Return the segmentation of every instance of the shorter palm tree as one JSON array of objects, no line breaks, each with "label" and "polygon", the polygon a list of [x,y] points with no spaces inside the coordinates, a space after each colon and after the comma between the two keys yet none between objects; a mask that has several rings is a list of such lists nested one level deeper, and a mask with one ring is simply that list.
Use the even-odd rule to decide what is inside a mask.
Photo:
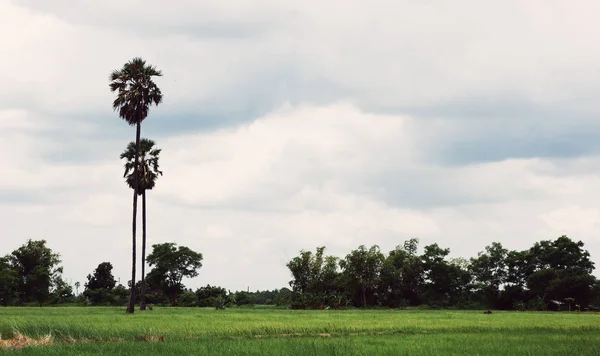
[{"label": "shorter palm tree", "polygon": [[159,170],[159,157],[161,149],[155,148],[155,141],[143,137],[140,142],[139,160],[137,171],[139,175],[137,181],[139,185],[136,188],[135,165],[136,143],[131,141],[119,158],[127,160],[124,166],[125,170],[124,177],[128,186],[136,191],[137,194],[142,196],[142,236],[141,293],[141,297],[140,310],[146,310],[145,299],[145,262],[146,240],[146,190],[152,190],[155,186],[158,175],[162,175],[162,171]]}]

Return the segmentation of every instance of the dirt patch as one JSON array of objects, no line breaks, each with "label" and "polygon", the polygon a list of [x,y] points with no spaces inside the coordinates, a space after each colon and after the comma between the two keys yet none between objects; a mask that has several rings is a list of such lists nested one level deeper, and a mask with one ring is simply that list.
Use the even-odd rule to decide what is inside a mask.
[{"label": "dirt patch", "polygon": [[299,337],[303,335],[299,333],[291,333],[289,334],[282,334],[279,336],[288,337]]},{"label": "dirt patch", "polygon": [[43,346],[50,346],[54,344],[52,337],[50,335],[43,337],[39,339],[34,339],[16,332],[12,338],[4,340],[0,336],[0,349],[20,349],[24,347]]},{"label": "dirt patch", "polygon": [[326,338],[331,338],[332,336],[331,334],[327,333],[326,333],[317,334],[321,337]]},{"label": "dirt patch", "polygon": [[139,341],[154,342],[164,342],[166,341],[166,337],[163,335],[140,335],[138,338]]}]

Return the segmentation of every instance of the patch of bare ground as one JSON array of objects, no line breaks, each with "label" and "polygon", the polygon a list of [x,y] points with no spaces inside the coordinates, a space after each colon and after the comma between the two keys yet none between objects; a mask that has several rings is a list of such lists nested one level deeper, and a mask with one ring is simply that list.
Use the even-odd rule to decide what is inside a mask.
[{"label": "patch of bare ground", "polygon": [[281,334],[281,336],[286,337],[299,337],[303,335],[299,333],[290,333],[288,334]]},{"label": "patch of bare ground", "polygon": [[145,335],[141,335],[136,339],[140,341],[153,342],[164,342],[166,341],[166,337],[163,335],[147,335],[143,334]]},{"label": "patch of bare ground", "polygon": [[9,339],[2,339],[0,336],[0,349],[21,349],[25,347],[50,346],[54,344],[52,337],[48,335],[38,339],[31,338],[27,336],[23,335],[18,332],[15,332],[13,337]]}]

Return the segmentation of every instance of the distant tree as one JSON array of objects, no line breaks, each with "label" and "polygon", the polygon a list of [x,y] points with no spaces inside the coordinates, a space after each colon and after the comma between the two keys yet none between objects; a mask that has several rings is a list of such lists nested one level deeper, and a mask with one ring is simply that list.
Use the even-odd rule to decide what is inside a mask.
[{"label": "distant tree", "polygon": [[88,274],[87,279],[85,286],[88,289],[100,289],[111,290],[116,286],[116,281],[112,273],[113,267],[110,262],[103,262],[98,265],[98,267],[94,270],[93,275]]},{"label": "distant tree", "polygon": [[14,303],[16,299],[17,295],[17,290],[19,282],[19,277],[17,271],[13,267],[10,256],[6,256],[4,257],[0,257],[0,305],[7,306]]},{"label": "distant tree", "polygon": [[196,294],[190,291],[185,291],[180,295],[179,300],[179,305],[185,307],[193,307],[197,306],[197,299]]},{"label": "distant tree", "polygon": [[70,301],[74,298],[73,290],[72,286],[67,283],[62,277],[61,275],[57,275],[54,280],[53,285],[50,296],[51,304],[63,304]]},{"label": "distant tree", "polygon": [[198,288],[195,293],[197,300],[197,306],[202,307],[215,307],[218,298],[226,299],[227,295],[227,291],[224,288],[216,286],[206,285],[208,286]]},{"label": "distant tree", "polygon": [[426,302],[431,305],[444,306],[456,305],[463,300],[471,279],[467,270],[446,260],[450,252],[450,249],[442,249],[436,244],[425,246],[423,255],[421,256],[424,274],[424,282],[423,286]]},{"label": "distant tree", "polygon": [[202,261],[203,257],[201,253],[195,252],[187,247],[183,246],[176,247],[176,243],[163,243],[152,245],[153,251],[147,258],[148,265],[153,266],[153,268],[148,275],[148,279],[160,285],[164,293],[169,296],[172,305],[177,305],[177,297],[183,290],[182,278],[186,277],[190,278],[198,276],[198,271],[202,266]]},{"label": "distant tree", "polygon": [[[343,286],[340,285],[340,272],[338,266],[338,257],[324,255],[325,246],[319,246],[314,254],[310,251],[301,250],[299,256],[295,257],[288,262],[287,266],[293,278],[288,284],[293,288],[295,303],[299,307],[321,308],[326,304],[331,304],[330,294],[343,291]],[[274,302],[277,293],[273,293],[269,298],[269,303]]]},{"label": "distant tree", "polygon": [[289,306],[292,302],[293,293],[290,289],[286,288],[281,288],[278,292],[276,296],[274,301],[276,306]]},{"label": "distant tree", "polygon": [[127,288],[121,284],[118,284],[112,291],[112,295],[114,299],[112,304],[121,306],[127,303],[128,296],[129,292]]},{"label": "distant tree", "polygon": [[137,170],[139,177],[137,181],[138,185],[136,189],[136,179],[134,166],[136,153],[136,142],[130,142],[125,150],[119,158],[126,159],[124,176],[127,184],[130,188],[136,190],[138,194],[142,196],[142,248],[141,271],[141,293],[140,310],[146,310],[145,293],[145,276],[146,235],[147,230],[146,215],[146,191],[154,188],[159,175],[162,175],[163,172],[159,170],[159,157],[161,149],[155,148],[155,141],[143,137],[140,144],[139,159],[139,166]]},{"label": "distant tree", "polygon": [[61,261],[59,255],[46,246],[46,240],[33,240],[29,239],[26,243],[10,254],[10,263],[12,267],[19,279],[17,283],[17,292],[21,302],[37,302],[41,305],[48,299],[53,283],[56,279],[57,275],[62,274],[62,267],[57,266]]},{"label": "distant tree", "polygon": [[117,282],[112,274],[113,265],[109,262],[101,262],[92,274],[88,274],[86,283],[85,284],[84,296],[90,300],[93,305],[109,304],[113,298],[111,291],[112,292]]},{"label": "distant tree", "polygon": [[314,254],[310,251],[301,250],[300,256],[295,257],[288,262],[287,266],[293,276],[293,280],[289,282],[294,291],[302,293],[308,292],[315,293],[325,292],[333,288],[333,285],[339,273],[338,268],[338,258],[324,255],[325,245],[317,248]]},{"label": "distant tree", "polygon": [[[137,57],[126,63],[120,70],[114,70],[110,76],[110,88],[111,92],[117,92],[117,96],[113,102],[113,109],[118,111],[121,118],[126,121],[129,125],[136,126],[136,145],[134,161],[134,176],[135,182],[134,186],[138,187],[140,177],[138,173],[139,165],[138,166],[141,140],[141,123],[148,115],[149,109],[152,104],[157,105],[161,103],[163,99],[162,93],[158,86],[153,82],[153,77],[162,76],[162,73],[153,66],[147,65],[145,60]],[[132,235],[132,286],[130,292],[130,299],[127,311],[129,313],[134,313],[135,307],[136,254],[136,239],[137,191],[134,189],[133,198]]]},{"label": "distant tree", "polygon": [[566,298],[574,298],[580,303],[587,305],[593,298],[593,290],[597,279],[591,274],[595,264],[591,261],[589,252],[583,249],[584,245],[581,241],[576,242],[564,235],[553,241],[547,240],[537,242],[528,252],[531,256],[534,272],[527,277],[527,286],[532,294],[542,298],[547,302],[552,299],[559,300]]},{"label": "distant tree", "polygon": [[476,280],[485,286],[488,302],[488,308],[491,309],[498,297],[500,286],[506,281],[507,275],[506,257],[508,252],[499,242],[493,242],[492,244],[486,247],[484,252],[480,252],[477,258],[471,258],[471,271]]},{"label": "distant tree", "polygon": [[[376,292],[377,288],[380,283],[380,274],[385,258],[377,245],[373,245],[369,250],[363,244],[356,249],[350,252],[344,259],[340,261],[340,265],[342,272],[346,277],[349,284],[355,290],[355,302],[359,300],[362,306],[367,306],[367,294],[374,296]],[[357,298],[360,294],[361,298]]]},{"label": "distant tree", "polygon": [[235,299],[235,304],[239,306],[246,305],[253,305],[255,304],[254,295],[252,292],[242,291],[237,291],[235,294],[234,301]]},{"label": "distant tree", "polygon": [[420,305],[424,279],[423,262],[417,252],[419,239],[413,238],[404,242],[404,244],[398,246],[388,254],[383,263],[380,276],[380,292],[381,303],[391,307],[397,307],[405,304],[416,305]]}]

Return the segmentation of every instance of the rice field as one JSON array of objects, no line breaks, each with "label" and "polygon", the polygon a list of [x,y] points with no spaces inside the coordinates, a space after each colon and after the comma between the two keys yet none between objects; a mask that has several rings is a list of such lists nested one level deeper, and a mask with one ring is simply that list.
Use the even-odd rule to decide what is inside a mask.
[{"label": "rice field", "polygon": [[302,311],[260,308],[216,310],[205,308],[155,308],[149,311],[126,315],[123,308],[97,307],[46,307],[42,308],[0,308],[0,353],[24,355],[95,355],[100,354],[123,355],[198,355],[202,354],[221,355],[439,355],[600,355],[600,313],[556,313],[494,312],[491,316],[475,311],[360,310],[344,310]]}]

